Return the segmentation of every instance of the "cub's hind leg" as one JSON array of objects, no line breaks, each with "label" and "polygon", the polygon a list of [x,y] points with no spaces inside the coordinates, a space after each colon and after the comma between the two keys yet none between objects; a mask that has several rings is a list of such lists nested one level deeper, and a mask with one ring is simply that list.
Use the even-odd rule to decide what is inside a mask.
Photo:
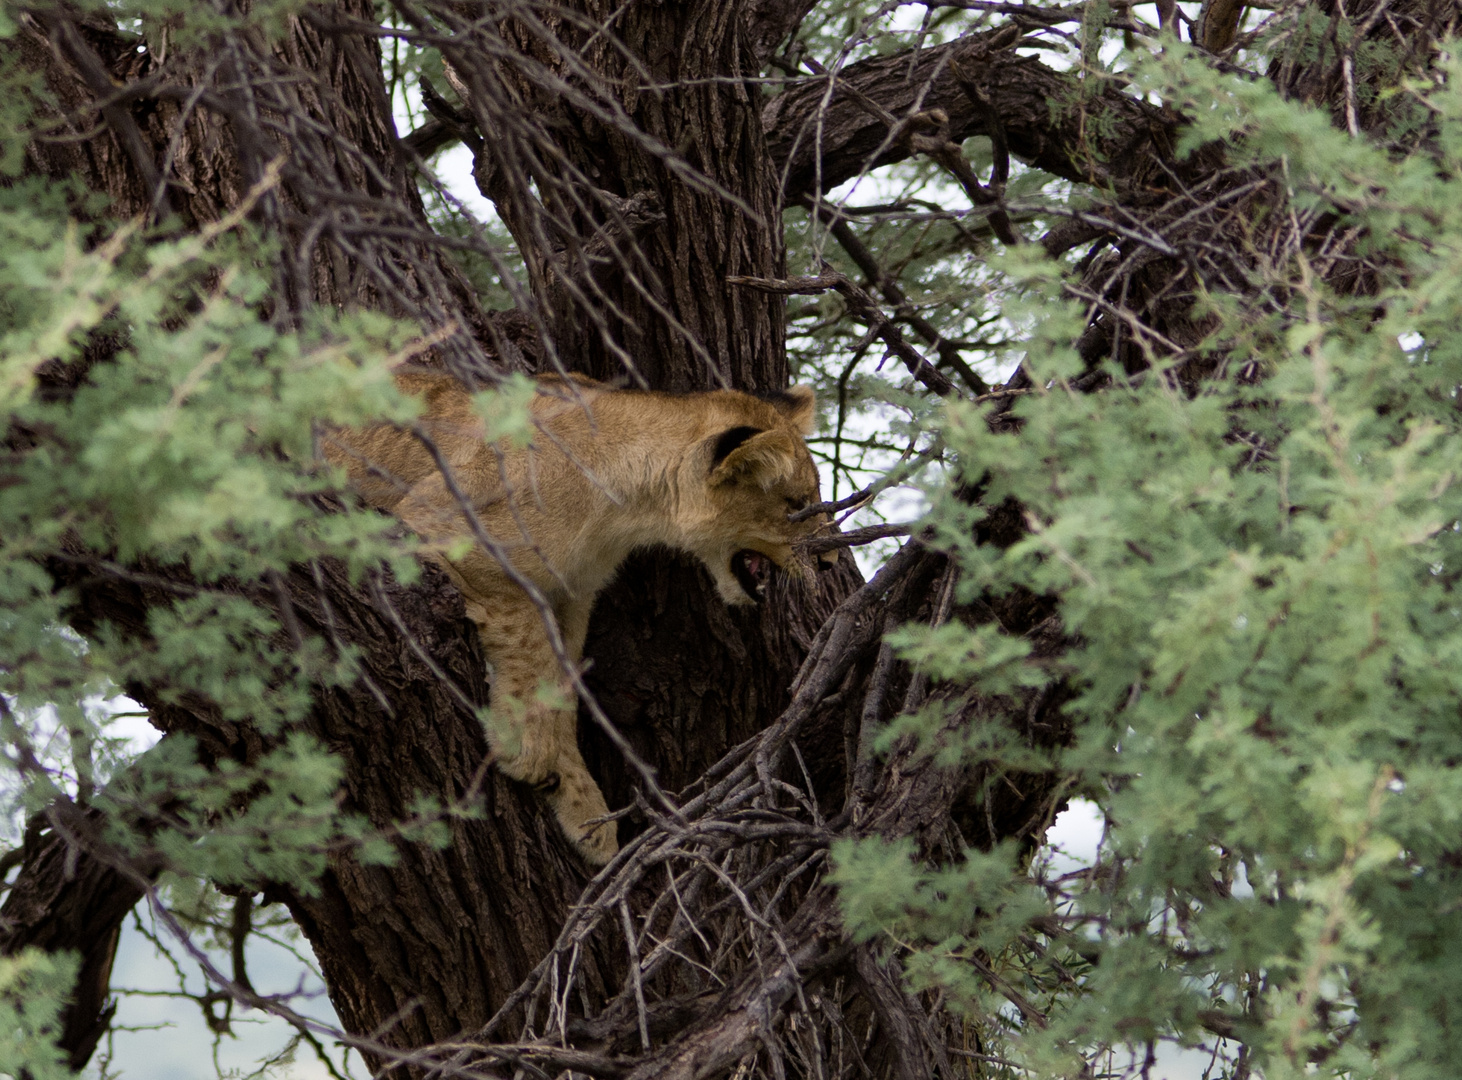
[{"label": "cub's hind leg", "polygon": [[[577,698],[552,649],[540,613],[520,591],[514,597],[497,596],[488,604],[469,602],[468,611],[477,623],[488,661],[492,666],[492,713],[488,730],[489,743],[501,772],[539,788],[555,812],[562,829],[587,861],[600,866],[618,851],[615,823],[588,824],[609,813],[602,793],[585,766],[577,745]],[[581,654],[588,613],[571,604],[564,614],[563,634],[569,659],[576,664]]]}]

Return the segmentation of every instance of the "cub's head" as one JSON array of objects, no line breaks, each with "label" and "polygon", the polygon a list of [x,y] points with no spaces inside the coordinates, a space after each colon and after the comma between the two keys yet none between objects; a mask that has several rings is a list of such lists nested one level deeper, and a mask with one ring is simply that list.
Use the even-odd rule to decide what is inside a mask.
[{"label": "cub's head", "polygon": [[[829,518],[823,513],[794,523],[791,515],[820,501],[818,473],[802,436],[811,432],[815,405],[811,389],[795,386],[768,402],[731,392],[721,392],[722,417],[745,421],[728,425],[703,442],[696,465],[704,479],[708,512],[690,537],[692,550],[710,569],[722,598],[731,605],[760,601],[776,567],[798,576],[805,576],[812,563],[794,548],[794,542],[826,530]],[[824,564],[836,563],[836,550],[819,556]]]}]

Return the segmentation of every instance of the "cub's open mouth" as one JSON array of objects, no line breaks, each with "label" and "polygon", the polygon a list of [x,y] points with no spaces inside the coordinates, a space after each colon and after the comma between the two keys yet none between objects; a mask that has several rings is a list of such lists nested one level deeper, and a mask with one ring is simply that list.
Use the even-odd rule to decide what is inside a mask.
[{"label": "cub's open mouth", "polygon": [[775,565],[770,558],[758,552],[743,548],[732,556],[730,565],[733,574],[745,593],[753,599],[759,601],[764,598],[767,585],[775,569]]}]

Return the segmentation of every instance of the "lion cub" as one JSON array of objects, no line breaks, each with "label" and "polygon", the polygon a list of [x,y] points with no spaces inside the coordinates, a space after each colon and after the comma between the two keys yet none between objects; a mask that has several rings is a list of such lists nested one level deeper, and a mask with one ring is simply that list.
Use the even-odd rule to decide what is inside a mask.
[{"label": "lion cub", "polygon": [[[577,745],[575,697],[555,655],[540,610],[477,537],[460,504],[469,503],[483,530],[520,577],[533,584],[552,608],[571,663],[580,662],[592,603],[633,549],[661,544],[694,555],[707,567],[724,602],[743,605],[760,600],[775,565],[802,577],[808,567],[792,543],[826,528],[825,514],[795,523],[788,516],[819,499],[818,475],[803,438],[814,422],[812,391],[799,386],[766,401],[732,390],[680,395],[613,389],[583,378],[541,377],[531,409],[536,431],[527,449],[488,445],[469,393],[449,375],[398,372],[398,385],[425,401],[420,426],[449,465],[460,500],[419,438],[391,425],[341,433],[329,456],[345,467],[365,500],[398,516],[419,535],[465,596],[467,612],[478,626],[490,669],[494,714],[487,734],[498,768],[544,791],[565,833],[589,863],[605,864],[618,849],[614,823],[590,824],[608,812],[603,795],[585,767]],[[543,680],[556,685],[558,693],[540,694]]]}]

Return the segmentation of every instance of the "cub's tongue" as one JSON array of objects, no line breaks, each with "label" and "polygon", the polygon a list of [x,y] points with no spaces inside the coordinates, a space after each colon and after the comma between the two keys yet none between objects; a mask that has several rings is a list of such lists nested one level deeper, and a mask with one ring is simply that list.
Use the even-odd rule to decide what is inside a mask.
[{"label": "cub's tongue", "polygon": [[770,559],[760,553],[747,549],[743,549],[735,554],[731,563],[731,568],[743,590],[752,599],[759,600],[764,597],[767,585],[772,573],[773,565]]}]

